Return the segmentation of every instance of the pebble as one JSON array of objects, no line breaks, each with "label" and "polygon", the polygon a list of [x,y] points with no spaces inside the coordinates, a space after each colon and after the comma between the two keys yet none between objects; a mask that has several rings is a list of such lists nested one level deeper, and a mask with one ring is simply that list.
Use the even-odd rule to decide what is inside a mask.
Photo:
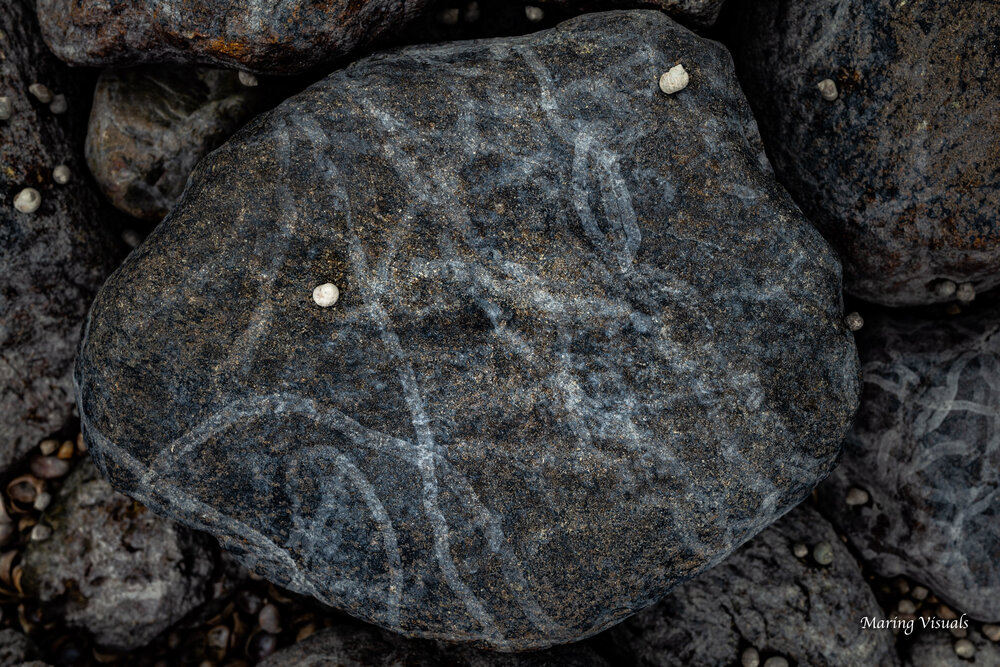
[{"label": "pebble", "polygon": [[950,298],[957,292],[957,284],[953,280],[944,279],[935,284],[934,291],[937,296],[941,298]]},{"label": "pebble", "polygon": [[40,193],[36,189],[28,187],[22,190],[14,197],[14,206],[17,211],[28,214],[33,213],[40,207],[41,199]]},{"label": "pebble", "polygon": [[690,78],[683,65],[679,64],[662,74],[659,80],[659,86],[662,92],[666,94],[673,94],[682,90],[688,85]]},{"label": "pebble", "polygon": [[816,562],[821,565],[830,565],[833,561],[833,552],[832,545],[829,543],[824,541],[817,544],[813,549],[813,557]]},{"label": "pebble", "polygon": [[900,614],[914,614],[916,611],[916,606],[914,602],[909,599],[902,599],[898,604],[897,608]]},{"label": "pebble", "polygon": [[39,83],[32,83],[28,89],[29,93],[35,97],[40,102],[47,105],[53,101],[53,95],[49,88],[43,84]]},{"label": "pebble", "polygon": [[135,248],[140,244],[142,239],[136,230],[130,229],[126,229],[122,231],[121,236],[122,240],[131,248]]},{"label": "pebble", "polygon": [[989,639],[994,642],[1000,642],[1000,625],[994,624],[984,624],[982,627],[983,634]]},{"label": "pebble", "polygon": [[277,634],[281,632],[280,617],[280,613],[276,605],[270,603],[262,607],[258,615],[258,622],[262,630],[268,633]]},{"label": "pebble", "polygon": [[828,78],[820,81],[817,85],[823,99],[827,101],[834,101],[839,97],[839,93],[836,84],[833,80]]},{"label": "pebble", "polygon": [[544,18],[544,10],[537,6],[527,5],[525,8],[525,15],[528,20],[535,23],[542,21]]},{"label": "pebble", "polygon": [[954,620],[958,618],[957,614],[948,606],[944,604],[940,604],[938,608],[938,617],[942,619],[949,620]]},{"label": "pebble", "polygon": [[5,522],[0,524],[0,545],[4,544],[16,533],[16,529],[13,523]]},{"label": "pebble", "polygon": [[51,494],[43,490],[42,492],[38,493],[33,503],[34,510],[43,511],[50,505],[52,499]]},{"label": "pebble", "polygon": [[250,72],[240,71],[238,74],[238,79],[241,84],[248,87],[255,87],[259,85],[259,81],[256,75]]},{"label": "pebble", "polygon": [[43,524],[36,524],[32,529],[30,535],[30,539],[34,541],[43,541],[49,539],[53,532],[50,526]]},{"label": "pebble", "polygon": [[965,304],[970,303],[975,300],[976,294],[975,289],[972,283],[967,282],[958,286],[956,294],[956,297],[959,302]]},{"label": "pebble", "polygon": [[68,183],[70,179],[71,173],[68,167],[65,165],[59,164],[53,170],[53,178],[54,182],[60,185],[64,185]]},{"label": "pebble", "polygon": [[929,592],[927,588],[923,586],[918,586],[913,587],[911,594],[912,598],[918,601],[922,601],[927,598]]},{"label": "pebble", "polygon": [[809,550],[806,544],[798,543],[793,546],[792,550],[795,557],[800,558],[805,558],[808,554]]},{"label": "pebble", "polygon": [[312,296],[315,303],[324,308],[332,306],[339,300],[340,292],[338,287],[331,283],[327,283],[317,286],[313,291]]},{"label": "pebble", "polygon": [[789,662],[786,658],[778,656],[773,657],[769,658],[764,662],[764,667],[789,667]]},{"label": "pebble", "polygon": [[42,456],[32,460],[30,467],[33,474],[42,479],[53,479],[65,476],[70,470],[71,466],[68,461],[52,456]]},{"label": "pebble", "polygon": [[62,94],[57,94],[53,96],[52,102],[48,105],[51,112],[58,115],[66,112],[68,108],[66,97]]},{"label": "pebble", "polygon": [[59,441],[51,438],[43,440],[39,445],[39,448],[42,454],[46,456],[51,455],[59,449],[60,445]]},{"label": "pebble", "polygon": [[955,628],[949,628],[949,632],[956,638],[963,638],[967,637],[968,633],[966,628],[957,627]]},{"label": "pebble", "polygon": [[846,325],[850,331],[855,332],[861,330],[864,324],[864,320],[860,314],[856,312],[852,312],[846,315],[844,320]]},{"label": "pebble", "polygon": [[868,492],[863,489],[855,487],[852,487],[848,492],[845,501],[848,506],[858,506],[867,504],[870,498]]},{"label": "pebble", "polygon": [[480,18],[481,12],[478,2],[474,0],[467,4],[463,12],[463,20],[467,23],[474,23]]},{"label": "pebble", "polygon": [[5,96],[0,96],[0,120],[8,120],[11,116],[12,112],[12,108],[11,103],[9,97]]},{"label": "pebble", "polygon": [[60,459],[65,460],[71,459],[75,452],[75,448],[72,442],[67,440],[63,442],[58,451],[56,456]]},{"label": "pebble", "polygon": [[460,10],[457,8],[449,8],[440,11],[437,17],[439,22],[445,25],[452,26],[457,24],[460,16]]},{"label": "pebble", "polygon": [[251,659],[256,660],[262,660],[272,654],[277,649],[277,637],[271,633],[261,632],[252,637],[248,645],[248,653]]},{"label": "pebble", "polygon": [[743,650],[741,657],[741,667],[759,667],[760,663],[760,655],[756,648],[751,647]]},{"label": "pebble", "polygon": [[957,655],[963,658],[973,658],[976,649],[970,640],[963,638],[955,642],[954,648]]}]

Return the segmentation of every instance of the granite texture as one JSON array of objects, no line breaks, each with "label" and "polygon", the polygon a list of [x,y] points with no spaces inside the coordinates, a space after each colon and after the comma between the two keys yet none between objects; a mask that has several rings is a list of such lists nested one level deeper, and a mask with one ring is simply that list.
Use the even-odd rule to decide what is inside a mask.
[{"label": "granite texture", "polygon": [[223,142],[260,108],[262,100],[262,89],[241,85],[235,71],[171,66],[153,66],[104,71],[97,82],[87,134],[86,149],[87,165],[101,189],[116,208],[137,218],[157,222],[164,217],[179,197],[195,164],[206,154]]},{"label": "granite texture", "polygon": [[[939,630],[915,630],[912,639],[903,650],[903,667],[967,667],[971,665],[986,667],[1000,665],[1000,646],[986,638],[977,627],[971,626],[968,630],[967,640],[973,644],[974,652],[970,659],[961,658],[955,651],[957,639],[948,632]],[[919,620],[915,628],[921,627]]]},{"label": "granite texture", "polygon": [[[637,614],[609,632],[619,658],[616,662],[641,667],[739,664],[741,652],[749,646],[757,649],[763,660],[779,655],[798,665],[899,665],[891,631],[863,629],[858,621],[863,617],[885,618],[854,557],[838,538],[831,525],[812,507],[800,505],[713,569],[680,586],[656,606]],[[811,548],[824,541],[832,545],[834,557],[830,566],[819,566],[811,556],[801,559],[793,555],[793,545],[804,544]]]},{"label": "granite texture", "polygon": [[54,529],[50,539],[30,542],[23,556],[25,591],[41,600],[49,612],[55,612],[68,625],[85,629],[101,647],[129,651],[143,646],[206,599],[208,582],[214,567],[210,538],[154,514],[131,499],[114,491],[88,459],[78,465],[42,520]]},{"label": "granite texture", "polygon": [[[733,0],[726,13],[741,82],[754,109],[776,174],[805,212],[843,256],[845,288],[856,296],[885,305],[918,305],[954,298],[934,291],[937,281],[971,282],[979,293],[1000,284],[1000,95],[1000,3],[995,0],[901,2],[897,0]],[[840,96],[833,102],[825,101],[816,86],[826,78],[835,81]]]},{"label": "granite texture", "polygon": [[508,654],[491,652],[437,642],[407,639],[371,627],[351,625],[342,625],[325,629],[292,646],[277,652],[259,664],[259,667],[437,667],[444,665],[451,667],[611,667],[594,649],[584,644],[562,647],[526,654]]},{"label": "granite texture", "polygon": [[[13,0],[0,4],[0,96],[9,98],[12,109],[10,119],[0,121],[0,473],[38,444],[42,438],[60,429],[73,410],[72,363],[83,319],[95,291],[117,262],[118,245],[99,222],[99,200],[79,176],[85,172],[81,152],[83,128],[72,111],[85,103],[69,70],[46,51],[29,1]],[[27,91],[33,83],[43,83],[55,93],[66,95],[71,113],[57,115]],[[41,194],[40,207],[33,213],[21,213],[12,206],[16,195],[29,186]],[[66,185],[55,184],[51,174],[58,164],[66,164],[75,175]]]},{"label": "granite texture", "polygon": [[2,629],[0,633],[0,667],[21,667],[38,655],[37,646],[24,634],[12,629]]},{"label": "granite texture", "polygon": [[[805,496],[832,468],[857,403],[860,384],[853,338],[842,322],[839,262],[770,175],[726,50],[651,10],[586,15],[534,36],[406,49],[361,60],[258,118],[199,164],[180,203],[104,287],[94,307],[76,370],[85,438],[110,481],[157,511],[211,532],[262,575],[397,632],[515,650],[568,642],[597,632],[657,600],[678,582],[714,564]],[[657,77],[680,60],[692,74],[691,85],[673,97],[659,92]],[[329,281],[340,287],[340,302],[328,309],[313,303],[313,288]]]},{"label": "granite texture", "polygon": [[[865,561],[883,576],[905,574],[928,586],[936,594],[979,620],[1000,620],[1000,438],[1000,305],[995,298],[960,316],[948,319],[909,313],[871,314],[859,340],[864,382],[862,404],[854,426],[846,441],[843,462],[819,490],[824,510],[847,536]],[[852,486],[868,491],[870,503],[851,507],[843,501]]]},{"label": "granite texture", "polygon": [[55,55],[71,64],[125,66],[166,63],[217,66],[264,73],[300,73],[335,60],[405,25],[423,8],[427,0],[102,0],[83,2],[76,0],[37,0],[37,9],[45,40]]}]

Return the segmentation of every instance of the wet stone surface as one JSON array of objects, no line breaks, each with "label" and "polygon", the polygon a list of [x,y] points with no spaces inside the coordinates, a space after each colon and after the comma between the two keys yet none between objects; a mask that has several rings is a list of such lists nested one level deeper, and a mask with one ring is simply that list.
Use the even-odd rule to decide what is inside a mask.
[{"label": "wet stone surface", "polygon": [[739,0],[726,7],[726,19],[741,82],[755,111],[775,171],[806,214],[842,254],[847,292],[886,305],[918,305],[954,300],[956,290],[938,290],[941,282],[968,283],[979,293],[1000,284],[1000,98],[1000,4],[994,0],[899,2],[895,0],[820,0],[816,2],[786,2],[778,0]]},{"label": "wet stone surface", "polygon": [[[883,576],[907,575],[931,588],[936,594],[980,620],[1000,621],[1000,525],[996,519],[1000,504],[1000,346],[1000,303],[994,298],[959,316],[948,318],[904,312],[870,316],[858,339],[864,380],[862,406],[845,444],[843,462],[818,491],[832,520],[848,536],[865,561]],[[870,500],[858,506],[844,502],[853,487],[866,491]]]},{"label": "wet stone surface", "polygon": [[[590,14],[529,37],[413,48],[363,59],[265,114],[199,164],[178,206],[105,286],[94,308],[77,366],[84,434],[97,463],[115,485],[157,511],[212,534],[261,575],[399,633],[509,649],[541,648],[594,634],[658,599],[679,581],[714,564],[805,496],[832,468],[860,390],[853,338],[843,323],[839,266],[831,250],[772,179],[726,52],[654,11]],[[672,97],[659,92],[658,77],[682,61],[692,82]],[[313,289],[327,282],[340,288],[337,304],[320,307]]]}]

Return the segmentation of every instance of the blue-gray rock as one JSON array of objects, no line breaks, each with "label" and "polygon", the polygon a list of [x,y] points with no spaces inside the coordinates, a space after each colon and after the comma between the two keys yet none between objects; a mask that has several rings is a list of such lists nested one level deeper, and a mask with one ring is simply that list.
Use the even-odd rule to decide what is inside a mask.
[{"label": "blue-gray rock", "polygon": [[86,149],[87,164],[102,191],[116,208],[137,218],[157,222],[163,218],[179,197],[193,168],[201,158],[228,138],[261,107],[263,94],[259,88],[241,85],[236,71],[172,66],[157,66],[104,71],[97,81],[87,134]]},{"label": "blue-gray rock", "polygon": [[[84,129],[75,111],[86,106],[73,75],[45,49],[29,0],[13,0],[0,4],[0,77],[0,102],[0,473],[36,446],[41,439],[61,429],[73,410],[72,365],[82,322],[93,295],[117,262],[119,249],[112,235],[102,227],[98,197],[87,188],[81,150]],[[50,95],[65,95],[70,113],[57,114],[28,90],[35,84],[45,85]],[[41,196],[36,211],[27,214],[15,208],[15,198],[28,187]],[[52,170],[59,165],[66,165],[72,174],[68,184],[56,184]]]},{"label": "blue-gray rock", "polygon": [[[830,525],[820,514],[806,504],[800,505],[711,570],[680,586],[657,605],[637,614],[609,632],[621,664],[649,667],[739,664],[742,651],[752,646],[762,658],[781,657],[799,665],[899,665],[891,631],[864,629],[861,624],[862,617],[884,620],[885,616],[863,576],[861,567]],[[820,565],[811,554],[824,542],[830,545],[834,557],[828,565]],[[805,558],[796,557],[793,548],[804,544],[810,551]]]},{"label": "blue-gray rock", "polygon": [[204,601],[214,565],[210,538],[156,515],[128,497],[114,491],[100,475],[88,458],[71,474],[42,521],[54,529],[49,539],[29,542],[23,556],[25,591],[43,603],[48,613],[58,616],[69,626],[85,629],[100,646],[123,651],[141,648]]},{"label": "blue-gray rock", "polygon": [[260,663],[259,667],[437,667],[441,665],[452,667],[611,667],[592,647],[581,644],[525,654],[503,654],[431,641],[406,639],[370,627],[354,625],[337,625],[317,632],[306,639],[276,653]]},{"label": "blue-gray rock", "polygon": [[[1000,91],[1000,2],[992,0],[902,2],[898,0],[733,0],[726,12],[741,82],[755,111],[776,174],[807,215],[842,254],[846,290],[867,300],[892,306],[927,304],[954,299],[956,283],[970,283],[978,293],[1000,284]],[[828,79],[828,97],[837,97],[829,102],[817,86]]]},{"label": "blue-gray rock", "polygon": [[[93,310],[77,366],[84,434],[100,467],[117,487],[158,511],[211,533],[264,576],[397,632],[516,650],[569,642],[600,631],[658,599],[675,584],[714,564],[803,498],[831,470],[857,403],[859,383],[853,337],[843,325],[839,265],[831,250],[772,179],[726,51],[654,11],[592,13],[527,37],[410,48],[363,59],[259,117],[199,164],[179,205],[105,285]],[[659,91],[658,77],[680,61],[690,73],[690,85],[671,97]],[[328,282],[340,287],[336,306],[317,306],[313,289]]]},{"label": "blue-gray rock", "polygon": [[[819,490],[824,510],[876,572],[886,577],[904,574],[928,586],[934,593],[975,618],[993,621],[1000,619],[1000,354],[1000,306],[995,299],[952,319],[909,313],[871,314],[859,340],[864,382],[862,404],[853,429],[846,440],[843,462]],[[863,505],[847,505],[846,496],[854,487],[868,492],[869,502]]]}]

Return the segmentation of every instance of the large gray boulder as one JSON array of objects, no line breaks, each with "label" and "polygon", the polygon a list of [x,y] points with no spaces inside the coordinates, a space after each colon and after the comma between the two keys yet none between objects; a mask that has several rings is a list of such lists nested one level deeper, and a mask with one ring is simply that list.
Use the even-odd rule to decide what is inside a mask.
[{"label": "large gray boulder", "polygon": [[[572,641],[607,628],[717,561],[801,500],[831,470],[857,403],[859,384],[853,338],[842,322],[839,264],[827,244],[798,212],[762,162],[760,144],[725,50],[653,11],[589,14],[527,37],[412,48],[362,59],[260,117],[200,163],[181,202],[106,285],[94,308],[77,366],[84,434],[100,466],[115,485],[161,513],[216,534],[224,545],[270,579],[397,632],[516,650]],[[657,79],[679,62],[691,73],[688,87],[668,97]]]},{"label": "large gray boulder", "polygon": [[[981,620],[1000,620],[1000,349],[1000,303],[995,299],[954,319],[893,312],[870,317],[859,341],[864,377],[863,401],[855,425],[846,440],[843,462],[820,489],[824,510],[851,541],[863,559],[884,577],[904,574],[924,584],[959,609]],[[847,504],[852,487],[868,492],[867,504]]]},{"label": "large gray boulder", "polygon": [[[84,126],[75,122],[75,111],[86,104],[73,75],[44,48],[30,2],[21,0],[0,3],[0,142],[0,473],[63,425],[73,410],[72,365],[83,319],[95,291],[117,262],[119,249],[111,234],[101,226],[98,197],[87,188],[81,150]],[[70,180],[64,184],[57,183],[52,173],[59,164],[69,168]],[[68,104],[69,113],[54,113],[53,102]],[[16,209],[15,199],[24,211],[33,208],[32,192],[40,199],[31,213]],[[39,97],[28,90],[39,83],[46,89],[35,88]]]},{"label": "large gray boulder", "polygon": [[214,567],[210,538],[158,516],[127,497],[114,491],[89,460],[84,460],[70,476],[42,521],[54,529],[49,539],[30,542],[23,556],[25,590],[45,604],[48,611],[61,617],[68,626],[86,629],[100,646],[119,650],[132,650],[142,647],[206,599],[208,582]]},{"label": "large gray boulder", "polygon": [[1000,3],[990,0],[902,2],[898,0],[735,0],[727,10],[741,82],[753,106],[776,173],[804,211],[843,256],[846,290],[867,300],[892,306],[935,303],[955,298],[957,285],[967,284],[979,293],[1000,284],[1000,98],[1000,45]]}]

